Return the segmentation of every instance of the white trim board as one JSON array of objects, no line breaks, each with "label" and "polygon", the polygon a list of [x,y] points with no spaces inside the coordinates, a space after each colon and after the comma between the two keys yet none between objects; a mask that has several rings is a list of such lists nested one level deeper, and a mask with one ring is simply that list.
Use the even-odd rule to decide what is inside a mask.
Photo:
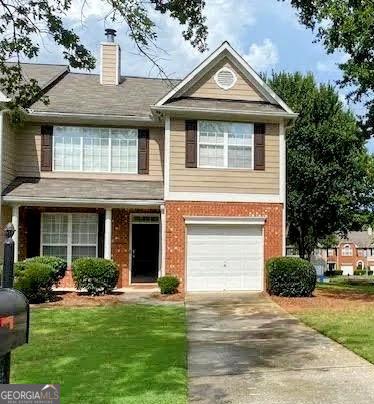
[{"label": "white trim board", "polygon": [[190,86],[203,76],[206,71],[208,71],[211,66],[216,63],[224,57],[227,56],[231,62],[233,62],[246,77],[268,101],[280,105],[288,114],[294,114],[290,107],[278,96],[275,93],[261,78],[252,68],[232,47],[226,40],[209,56],[188,75],[172,90],[162,98],[154,105],[158,106],[162,106],[171,98],[181,93],[186,87]]},{"label": "white trim board", "polygon": [[283,203],[283,199],[281,195],[275,194],[242,194],[220,193],[177,192],[170,192],[165,195],[165,201],[186,201],[229,202],[246,202],[269,203]]},{"label": "white trim board", "polygon": [[264,225],[267,218],[265,217],[231,217],[209,216],[185,216],[184,219],[186,225]]},{"label": "white trim board", "polygon": [[3,201],[9,204],[18,203],[18,204],[34,206],[36,205],[51,206],[87,206],[98,207],[109,206],[118,207],[145,206],[150,207],[154,206],[157,207],[164,204],[164,200],[137,200],[97,199],[89,199],[67,198],[62,198],[24,197],[20,197],[4,196]]}]

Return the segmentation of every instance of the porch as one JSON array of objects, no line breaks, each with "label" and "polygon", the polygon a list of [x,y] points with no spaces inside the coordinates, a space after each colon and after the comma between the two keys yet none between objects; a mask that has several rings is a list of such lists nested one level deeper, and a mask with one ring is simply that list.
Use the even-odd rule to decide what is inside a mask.
[{"label": "porch", "polygon": [[[16,187],[17,196],[13,190],[3,195],[2,216],[3,225],[11,220],[16,230],[14,237],[16,262],[33,256],[46,255],[59,256],[67,260],[69,270],[59,286],[66,288],[74,287],[70,269],[72,261],[80,257],[100,257],[114,260],[118,265],[120,272],[118,288],[140,285],[144,286],[154,284],[159,276],[164,273],[164,259],[165,221],[163,199],[133,199],[134,181],[131,182],[131,187],[126,189],[126,181],[111,181],[112,192],[98,198],[108,185],[108,181],[94,181],[95,189],[87,189],[87,181],[73,180],[66,192],[67,196],[56,195],[50,196],[51,190],[44,188],[53,182],[53,186],[61,180],[57,179],[50,179],[35,182],[30,196],[30,183]],[[80,186],[84,184],[87,192],[84,199]],[[43,186],[38,197],[36,187],[41,189],[41,181]],[[150,184],[147,195],[151,192],[154,184]],[[137,190],[145,189],[142,182]],[[159,194],[155,193],[151,196],[162,194],[162,188]],[[94,193],[96,198],[89,198]]]}]

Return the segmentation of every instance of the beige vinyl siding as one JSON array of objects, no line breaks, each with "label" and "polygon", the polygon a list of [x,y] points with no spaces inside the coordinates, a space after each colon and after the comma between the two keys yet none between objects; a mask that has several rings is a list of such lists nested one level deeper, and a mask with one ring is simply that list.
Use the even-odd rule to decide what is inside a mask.
[{"label": "beige vinyl siding", "polygon": [[101,66],[102,70],[102,84],[117,85],[117,70],[118,69],[117,60],[119,56],[119,46],[116,44],[102,44],[102,62]]},{"label": "beige vinyl siding", "polygon": [[[255,101],[264,101],[263,97],[255,88],[240,72],[236,67],[229,62],[227,58],[224,58],[216,67],[211,70],[189,89],[183,96],[206,98],[225,99]],[[237,81],[233,87],[227,90],[220,88],[214,80],[214,74],[223,67],[229,68],[234,71],[237,77]]]},{"label": "beige vinyl siding", "polygon": [[164,148],[163,141],[163,128],[150,128],[149,151],[149,174],[142,175],[134,174],[106,173],[57,172],[40,172],[41,144],[40,125],[29,124],[17,132],[17,176],[51,178],[88,178],[113,179],[155,181],[163,181],[163,152]]},{"label": "beige vinyl siding", "polygon": [[3,156],[3,162],[1,183],[2,191],[16,176],[16,142],[15,129],[11,126],[9,114],[4,113],[3,132],[2,150]]},{"label": "beige vinyl siding", "polygon": [[279,124],[271,123],[266,124],[265,150],[265,171],[237,169],[185,168],[185,120],[171,120],[171,126],[170,153],[170,192],[177,192],[225,193],[248,194],[279,194],[279,177],[280,173],[279,160]]}]

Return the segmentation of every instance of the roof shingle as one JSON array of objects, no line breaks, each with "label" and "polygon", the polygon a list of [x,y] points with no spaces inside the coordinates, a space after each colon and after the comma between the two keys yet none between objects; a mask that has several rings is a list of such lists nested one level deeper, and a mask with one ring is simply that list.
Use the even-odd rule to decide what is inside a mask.
[{"label": "roof shingle", "polygon": [[29,198],[30,202],[42,198],[58,199],[62,201],[66,200],[76,199],[93,200],[117,200],[163,200],[163,183],[160,181],[135,181],[90,179],[48,178],[26,177],[18,177],[2,192],[5,199]]},{"label": "roof shingle", "polygon": [[145,78],[126,76],[122,77],[120,84],[116,86],[100,85],[100,76],[95,74],[69,73],[46,93],[49,98],[49,104],[45,105],[39,101],[32,105],[31,109],[38,112],[49,112],[72,113],[103,115],[132,116],[148,117],[151,115],[150,106],[160,99],[163,95],[172,89],[180,80],[167,80],[152,78]]}]

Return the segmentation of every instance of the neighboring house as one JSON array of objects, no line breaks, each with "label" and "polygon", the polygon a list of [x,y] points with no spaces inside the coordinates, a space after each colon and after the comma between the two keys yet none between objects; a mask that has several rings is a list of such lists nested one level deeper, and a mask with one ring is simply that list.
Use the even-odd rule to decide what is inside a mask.
[{"label": "neighboring house", "polygon": [[[18,129],[12,128],[6,113],[2,113],[1,130],[1,174],[2,196],[1,209],[2,225],[11,220],[15,227],[15,260],[38,255],[54,255],[66,258],[69,264],[77,257],[92,256],[111,258],[120,266],[119,288],[140,283],[154,283],[159,275],[170,274],[181,278],[181,291],[262,290],[264,286],[264,260],[285,253],[285,129],[296,115],[263,81],[226,41],[183,80],[167,80],[142,77],[120,76],[120,48],[110,35],[101,46],[100,74],[71,73],[67,66],[31,64],[22,65],[26,76],[39,78],[51,102],[47,105],[37,101],[28,109],[25,126]],[[63,284],[69,287],[69,278]]]},{"label": "neighboring house", "polygon": [[339,243],[335,248],[319,249],[316,253],[323,257],[327,265],[327,270],[342,270],[344,275],[353,275],[354,270],[374,269],[374,237],[370,228],[368,231],[352,232],[348,233],[347,237],[340,239]]}]

